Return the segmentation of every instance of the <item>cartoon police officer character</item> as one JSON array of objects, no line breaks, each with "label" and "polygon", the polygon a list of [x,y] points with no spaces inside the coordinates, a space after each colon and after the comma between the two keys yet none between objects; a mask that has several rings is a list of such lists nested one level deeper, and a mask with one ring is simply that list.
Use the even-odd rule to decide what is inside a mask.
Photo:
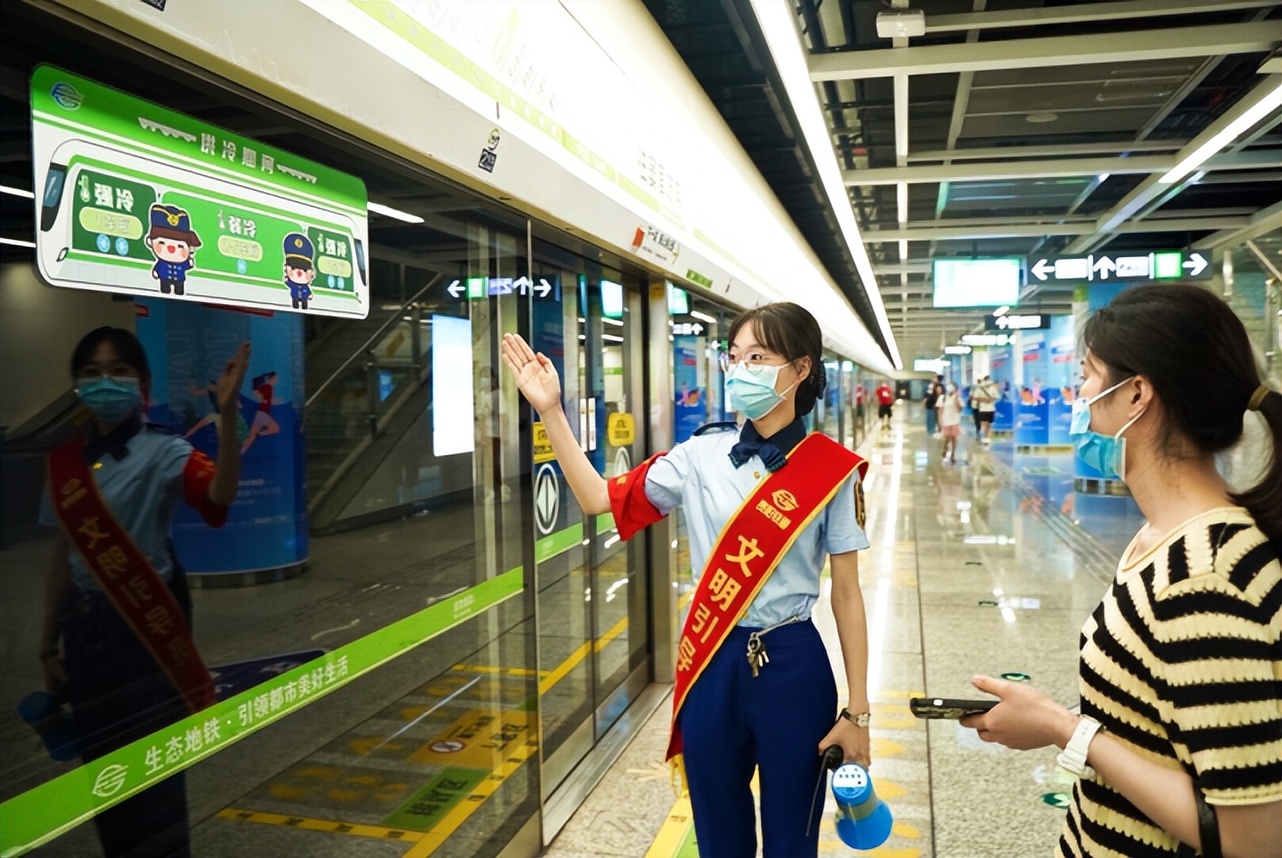
[{"label": "cartoon police officer character", "polygon": [[201,246],[201,240],[192,229],[189,214],[177,206],[155,203],[150,208],[150,230],[144,241],[157,260],[151,271],[153,278],[159,281],[161,294],[184,295],[187,272],[195,266],[194,260],[195,250]]},{"label": "cartoon police officer character", "polygon": [[296,232],[287,234],[284,240],[284,283],[289,288],[293,309],[308,309],[308,301],[312,295],[311,285],[316,275],[314,264],[315,250],[313,242],[305,235]]}]

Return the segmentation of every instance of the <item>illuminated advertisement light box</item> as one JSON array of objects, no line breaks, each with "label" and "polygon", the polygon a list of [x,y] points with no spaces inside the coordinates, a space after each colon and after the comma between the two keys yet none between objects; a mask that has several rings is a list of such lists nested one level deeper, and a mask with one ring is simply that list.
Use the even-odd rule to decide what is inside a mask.
[{"label": "illuminated advertisement light box", "polygon": [[37,264],[42,278],[55,286],[272,310],[294,311],[361,319],[369,312],[366,191],[361,180],[44,64],[35,70],[31,83],[33,159],[35,179]]},{"label": "illuminated advertisement light box", "polygon": [[937,308],[1010,307],[1017,305],[1023,282],[1023,258],[937,258],[932,261],[933,306]]}]

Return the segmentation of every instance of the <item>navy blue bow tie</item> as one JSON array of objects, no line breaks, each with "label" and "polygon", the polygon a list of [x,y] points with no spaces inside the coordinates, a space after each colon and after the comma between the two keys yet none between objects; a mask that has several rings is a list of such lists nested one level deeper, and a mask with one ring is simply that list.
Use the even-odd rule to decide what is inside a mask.
[{"label": "navy blue bow tie", "polygon": [[767,439],[763,439],[751,422],[745,423],[741,432],[739,441],[732,447],[729,456],[733,465],[738,469],[755,455],[759,456],[768,471],[775,472],[786,464],[788,454],[805,435],[804,425],[799,419]]}]

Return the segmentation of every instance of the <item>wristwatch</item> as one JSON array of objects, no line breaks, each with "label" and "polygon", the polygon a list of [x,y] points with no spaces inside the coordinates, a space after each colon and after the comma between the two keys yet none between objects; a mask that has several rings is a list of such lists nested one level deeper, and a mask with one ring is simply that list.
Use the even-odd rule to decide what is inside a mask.
[{"label": "wristwatch", "polygon": [[848,720],[858,727],[865,728],[869,727],[870,723],[870,712],[864,712],[853,714],[845,707],[840,712],[839,717]]},{"label": "wristwatch", "polygon": [[1058,765],[1080,778],[1094,778],[1095,770],[1086,764],[1089,745],[1102,726],[1096,719],[1083,716],[1079,720],[1073,733],[1062,752],[1057,757]]}]

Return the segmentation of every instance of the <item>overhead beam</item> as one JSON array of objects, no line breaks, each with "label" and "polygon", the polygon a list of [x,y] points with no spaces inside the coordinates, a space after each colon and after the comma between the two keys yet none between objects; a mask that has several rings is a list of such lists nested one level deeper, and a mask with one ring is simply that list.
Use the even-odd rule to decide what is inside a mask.
[{"label": "overhead beam", "polygon": [[[1091,222],[994,225],[987,227],[951,227],[934,225],[930,222],[921,222],[915,226],[911,223],[904,229],[864,230],[862,234],[866,244],[902,241],[966,240],[993,238],[1039,238],[1050,235],[1085,236],[1095,232],[1096,224]],[[1113,231],[1121,233],[1201,232],[1211,230],[1239,229],[1248,225],[1247,217],[1155,219],[1126,224]]]},{"label": "overhead beam", "polygon": [[[843,180],[847,186],[882,186],[902,183],[971,182],[1070,177],[1089,177],[1107,173],[1112,175],[1164,173],[1179,163],[1175,155],[1152,155],[1123,158],[1074,158],[1039,161],[929,165],[843,171]],[[1258,149],[1218,155],[1200,167],[1203,171],[1230,170],[1276,169],[1282,161],[1282,151],[1275,149]]]},{"label": "overhead beam", "polygon": [[1023,158],[1043,158],[1049,156],[1107,155],[1128,152],[1176,151],[1182,144],[1178,141],[1143,141],[1139,142],[1121,140],[1109,143],[1066,144],[1058,146],[1021,146],[983,147],[909,152],[908,163],[953,160],[977,160]]},{"label": "overhead beam", "polygon": [[1237,244],[1257,238],[1269,232],[1277,230],[1282,223],[1282,200],[1273,205],[1257,212],[1249,218],[1247,224],[1241,227],[1221,230],[1193,243],[1193,249],[1213,249],[1228,244]]},{"label": "overhead beam", "polygon": [[1129,0],[1129,2],[1101,2],[1062,7],[1004,10],[978,14],[966,13],[928,16],[926,22],[926,34],[974,30],[1070,24],[1149,17],[1221,12],[1257,8],[1268,8],[1280,5],[1279,0]]},{"label": "overhead beam", "polygon": [[1213,25],[1201,27],[1176,27],[1137,32],[1064,36],[819,54],[808,58],[812,81],[855,80],[909,75],[938,74],[1069,65],[1118,64],[1155,60],[1271,51],[1278,42],[1274,30],[1257,22]]},{"label": "overhead beam", "polygon": [[[1161,174],[1155,173],[1143,181],[1130,193],[1099,217],[1092,231],[1077,238],[1064,249],[1069,254],[1088,251],[1099,245],[1114,233],[1130,231],[1136,226],[1130,219],[1138,217],[1162,198],[1169,198],[1173,192],[1178,193],[1186,180],[1173,184],[1164,184],[1159,181]],[[1261,80],[1245,95],[1227,109],[1213,122],[1176,153],[1176,158],[1183,160],[1210,143],[1241,117],[1276,96],[1279,85],[1279,75],[1260,75]],[[1208,229],[1233,228],[1233,223]]]}]

